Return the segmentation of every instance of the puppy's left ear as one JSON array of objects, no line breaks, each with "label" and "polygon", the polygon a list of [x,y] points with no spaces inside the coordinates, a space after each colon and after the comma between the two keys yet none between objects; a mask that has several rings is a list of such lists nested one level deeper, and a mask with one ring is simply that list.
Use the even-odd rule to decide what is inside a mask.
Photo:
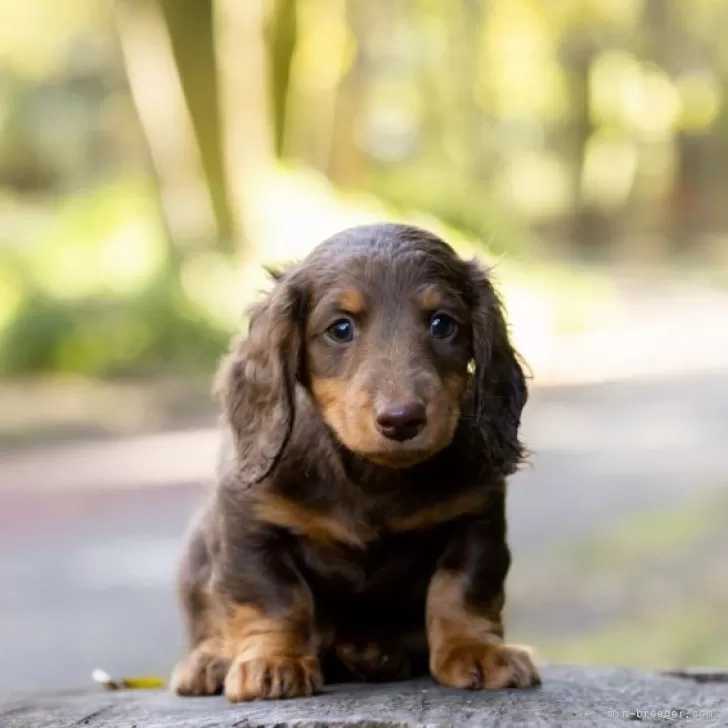
[{"label": "puppy's left ear", "polygon": [[524,373],[509,337],[502,304],[490,281],[486,272],[475,260],[468,264],[474,300],[472,318],[472,351],[474,367],[474,414],[490,464],[505,475],[514,473],[526,452],[519,438],[521,414],[528,397],[528,393]]},{"label": "puppy's left ear", "polygon": [[248,486],[258,483],[270,474],[282,457],[293,430],[295,414],[295,387],[299,377],[302,359],[305,288],[300,271],[294,270],[277,275],[273,291],[261,302],[254,306],[250,313],[248,335],[237,337],[233,342],[229,353],[223,360],[218,371],[215,388],[223,406],[223,410],[234,439],[241,482]]}]

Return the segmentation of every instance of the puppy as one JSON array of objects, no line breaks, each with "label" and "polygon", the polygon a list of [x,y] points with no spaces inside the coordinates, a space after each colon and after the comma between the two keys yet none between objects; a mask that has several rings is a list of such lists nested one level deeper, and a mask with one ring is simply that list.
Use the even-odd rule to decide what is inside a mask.
[{"label": "puppy", "polygon": [[182,696],[223,693],[231,702],[312,695],[328,681],[400,679],[428,672],[443,686],[476,689],[535,686],[540,677],[528,650],[503,642],[504,582],[511,562],[506,537],[505,482],[524,456],[517,432],[527,393],[524,375],[509,339],[501,306],[485,271],[474,262],[462,261],[446,243],[424,230],[404,225],[384,224],[350,228],[321,243],[303,262],[277,275],[273,292],[251,311],[248,337],[235,340],[216,379],[229,438],[215,490],[190,531],[179,575],[179,591],[188,629],[189,651],[172,676],[172,689]]}]

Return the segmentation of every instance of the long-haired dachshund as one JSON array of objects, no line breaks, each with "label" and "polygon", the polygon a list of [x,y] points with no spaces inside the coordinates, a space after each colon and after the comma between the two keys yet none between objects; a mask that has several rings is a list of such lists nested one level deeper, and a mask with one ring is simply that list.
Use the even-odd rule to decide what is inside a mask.
[{"label": "long-haired dachshund", "polygon": [[444,686],[475,689],[537,686],[539,673],[527,649],[503,643],[504,582],[511,562],[506,538],[505,479],[515,471],[525,452],[517,434],[528,388],[509,338],[501,306],[486,272],[474,262],[461,260],[445,242],[424,230],[404,225],[380,224],[347,229],[322,243],[301,263],[275,275],[275,289],[251,311],[248,337],[235,340],[216,380],[230,440],[213,495],[191,530],[178,578],[188,631],[189,653],[174,671],[173,690],[182,695],[224,694],[231,702],[312,695],[327,681],[399,679],[428,672]]}]

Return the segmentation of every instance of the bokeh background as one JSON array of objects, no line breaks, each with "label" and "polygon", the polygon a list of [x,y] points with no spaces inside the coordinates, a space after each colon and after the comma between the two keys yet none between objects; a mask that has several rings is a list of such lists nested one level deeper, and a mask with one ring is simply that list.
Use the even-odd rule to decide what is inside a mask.
[{"label": "bokeh background", "polygon": [[266,284],[259,264],[298,258],[328,234],[353,223],[382,219],[407,220],[438,231],[464,253],[490,260],[507,304],[515,340],[533,370],[533,393],[523,424],[533,463],[512,481],[510,522],[515,561],[509,585],[510,637],[534,644],[544,659],[657,667],[728,666],[728,59],[728,5],[720,0],[292,0],[1,0],[0,19],[0,692],[86,686],[98,666],[117,676],[168,672],[183,644],[171,580],[182,534],[213,470],[217,409],[209,394],[211,375],[231,333],[244,325],[244,307]]}]

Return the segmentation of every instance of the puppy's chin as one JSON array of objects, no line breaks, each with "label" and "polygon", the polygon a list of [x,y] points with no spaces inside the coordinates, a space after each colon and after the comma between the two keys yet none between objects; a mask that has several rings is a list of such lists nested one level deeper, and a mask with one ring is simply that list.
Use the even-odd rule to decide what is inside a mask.
[{"label": "puppy's chin", "polygon": [[350,450],[359,456],[378,466],[399,470],[410,468],[427,461],[450,444],[451,439],[443,442],[432,443],[420,436],[408,441],[400,443],[393,442],[379,437],[367,447],[360,447],[353,448],[347,445]]},{"label": "puppy's chin", "polygon": [[435,454],[434,452],[420,451],[380,451],[376,452],[359,452],[358,455],[376,465],[387,468],[400,470],[409,468],[419,464],[427,460]]}]

